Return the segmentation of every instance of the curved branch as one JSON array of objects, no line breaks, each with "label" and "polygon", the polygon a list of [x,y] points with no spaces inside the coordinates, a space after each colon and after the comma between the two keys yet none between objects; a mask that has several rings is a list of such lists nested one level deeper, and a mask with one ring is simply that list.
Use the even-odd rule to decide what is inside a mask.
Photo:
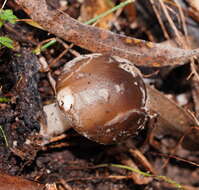
[{"label": "curved branch", "polygon": [[199,55],[199,49],[191,50],[187,50],[163,45],[129,37],[113,33],[112,32],[95,27],[83,24],[70,17],[70,16],[57,10],[48,9],[48,5],[47,5],[45,0],[15,0],[30,16],[33,20],[40,24],[44,29],[53,34],[68,41],[72,42],[77,45],[81,47],[89,50],[93,52],[103,53],[107,53],[112,55],[116,55],[127,59],[131,61],[137,65],[158,67],[163,66],[174,65],[178,65],[182,64],[187,61],[191,58]]}]

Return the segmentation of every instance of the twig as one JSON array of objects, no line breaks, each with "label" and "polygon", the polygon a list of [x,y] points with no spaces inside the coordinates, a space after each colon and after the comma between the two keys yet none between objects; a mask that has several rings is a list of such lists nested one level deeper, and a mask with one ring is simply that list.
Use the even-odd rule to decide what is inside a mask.
[{"label": "twig", "polygon": [[186,50],[163,45],[145,41],[129,37],[123,35],[115,34],[111,32],[91,26],[83,24],[73,19],[68,15],[64,14],[57,10],[49,10],[45,0],[15,0],[18,4],[22,6],[27,13],[31,16],[33,20],[37,22],[45,29],[50,32],[66,40],[74,43],[79,46],[89,50],[93,52],[107,53],[129,59],[129,60],[138,65],[150,66],[154,66],[158,67],[168,65],[178,65],[182,64],[190,59],[191,57],[199,55],[199,49],[191,50]]},{"label": "twig", "polygon": [[4,9],[5,6],[7,2],[7,0],[4,0],[2,7],[0,9]]},{"label": "twig", "polygon": [[158,21],[159,23],[165,38],[168,40],[170,39],[169,35],[164,24],[158,11],[156,7],[155,2],[157,2],[156,0],[154,3],[154,0],[150,0],[150,2],[155,13]]}]

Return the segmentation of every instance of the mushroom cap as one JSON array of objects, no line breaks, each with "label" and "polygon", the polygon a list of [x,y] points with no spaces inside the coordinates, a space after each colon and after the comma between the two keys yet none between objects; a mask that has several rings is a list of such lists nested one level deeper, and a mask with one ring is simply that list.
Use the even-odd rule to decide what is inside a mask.
[{"label": "mushroom cap", "polygon": [[[130,136],[134,135],[144,126],[146,119],[145,107],[146,99],[146,88],[140,75],[136,68],[127,60],[112,56],[97,54],[91,54],[79,57],[66,64],[66,65],[58,79],[56,86],[58,104],[65,115],[71,122],[76,131],[87,138],[102,144],[109,144],[121,141]],[[132,66],[126,66],[130,64]]]}]

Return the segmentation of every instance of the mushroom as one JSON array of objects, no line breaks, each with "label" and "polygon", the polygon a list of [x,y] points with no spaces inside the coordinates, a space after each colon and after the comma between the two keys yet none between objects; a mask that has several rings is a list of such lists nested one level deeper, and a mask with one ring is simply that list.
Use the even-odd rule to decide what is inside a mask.
[{"label": "mushroom", "polygon": [[[186,133],[193,126],[198,126],[197,122],[191,114],[166,97],[159,91],[149,86],[144,84],[141,73],[133,64],[126,59],[105,54],[90,54],[88,55],[80,56],[69,62],[65,66],[61,74],[56,82],[55,90],[56,94],[56,101],[55,103],[44,106],[44,111],[46,115],[46,123],[41,124],[40,134],[47,139],[51,137],[62,133],[68,129],[73,128],[79,133],[87,138],[102,144],[118,143],[133,135],[137,135],[140,130],[143,129],[148,118],[152,118],[154,114],[158,115],[156,128],[166,134],[172,132],[173,136],[180,137]],[[198,140],[199,134],[197,130],[190,134],[183,143],[184,147],[193,147],[198,150],[199,144]]]},{"label": "mushroom", "polygon": [[46,114],[46,125],[42,125],[40,133],[44,136],[48,137],[59,134],[72,127],[76,131],[87,138],[102,144],[109,144],[124,140],[130,136],[136,135],[141,128],[142,130],[147,120],[146,107],[146,88],[138,69],[131,64],[128,60],[114,56],[98,54],[90,54],[78,57],[66,64],[61,74],[56,82],[55,90],[56,92],[56,102],[52,104],[44,106],[44,111]]}]

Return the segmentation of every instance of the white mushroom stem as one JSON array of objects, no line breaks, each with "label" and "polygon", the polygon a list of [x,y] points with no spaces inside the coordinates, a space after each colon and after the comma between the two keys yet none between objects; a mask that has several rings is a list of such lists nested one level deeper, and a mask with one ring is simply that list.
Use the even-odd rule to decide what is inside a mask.
[{"label": "white mushroom stem", "polygon": [[71,128],[71,126],[69,121],[60,110],[57,104],[58,103],[51,103],[53,104],[45,105],[43,108],[44,111],[46,116],[46,122],[45,124],[41,124],[41,128],[40,133],[41,135],[48,138],[53,136],[58,135],[62,133],[70,128]]}]

